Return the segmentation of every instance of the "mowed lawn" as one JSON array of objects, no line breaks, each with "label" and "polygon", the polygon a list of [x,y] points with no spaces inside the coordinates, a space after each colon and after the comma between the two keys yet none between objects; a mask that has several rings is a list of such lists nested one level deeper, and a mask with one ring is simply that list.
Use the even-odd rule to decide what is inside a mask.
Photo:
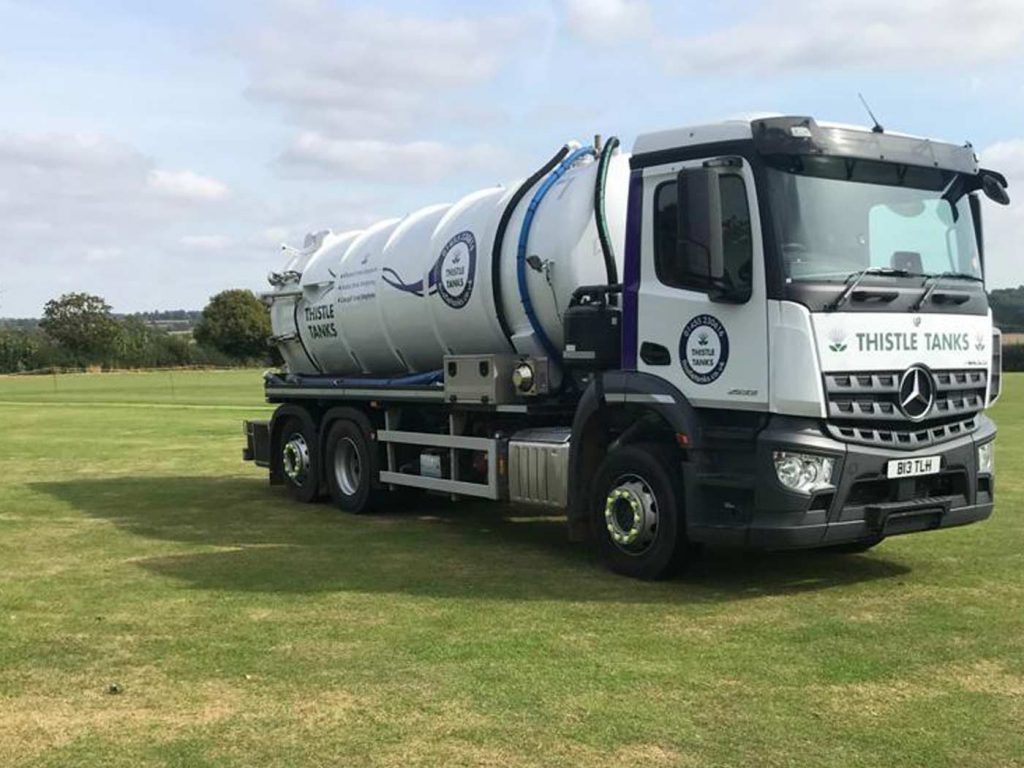
[{"label": "mowed lawn", "polygon": [[1024,766],[1024,376],[1007,376],[1007,391],[995,414],[1000,426],[996,512],[990,521],[969,528],[890,539],[868,555],[710,555],[687,576],[667,583],[640,583],[606,573],[582,546],[567,544],[559,521],[470,502],[438,502],[358,519],[321,505],[299,506],[240,458],[242,417],[262,414],[260,371],[0,378],[0,766],[636,766]]}]

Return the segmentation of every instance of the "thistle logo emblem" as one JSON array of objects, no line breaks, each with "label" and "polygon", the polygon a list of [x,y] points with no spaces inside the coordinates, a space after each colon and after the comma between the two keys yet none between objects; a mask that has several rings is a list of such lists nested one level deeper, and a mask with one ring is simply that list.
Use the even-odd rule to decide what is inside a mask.
[{"label": "thistle logo emblem", "polygon": [[847,336],[843,328],[835,327],[828,333],[829,345],[829,349],[833,352],[842,352],[846,350],[847,346],[846,340]]},{"label": "thistle logo emblem", "polygon": [[709,342],[709,336],[705,333],[701,333],[698,337],[698,344],[701,346],[706,346]]},{"label": "thistle logo emblem", "polygon": [[459,264],[461,261],[461,253],[457,253],[453,256],[452,260],[453,264]]},{"label": "thistle logo emblem", "polygon": [[975,339],[975,349],[979,352],[985,351],[986,343],[986,338],[985,334],[981,333],[977,333]]}]

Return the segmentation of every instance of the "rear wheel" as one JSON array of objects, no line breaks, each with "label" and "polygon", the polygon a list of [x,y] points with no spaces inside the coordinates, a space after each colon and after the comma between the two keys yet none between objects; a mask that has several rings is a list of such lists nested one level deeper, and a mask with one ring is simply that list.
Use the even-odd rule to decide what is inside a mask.
[{"label": "rear wheel", "polygon": [[316,443],[315,434],[298,418],[288,418],[282,426],[279,441],[279,459],[283,476],[290,495],[299,502],[308,503],[316,500],[319,487],[317,468]]},{"label": "rear wheel", "polygon": [[334,422],[329,432],[325,446],[325,464],[327,484],[333,502],[343,511],[358,514],[369,511],[374,500],[373,485],[373,465],[370,441],[357,423],[346,420]]},{"label": "rear wheel", "polygon": [[657,445],[635,445],[618,449],[608,455],[598,469],[591,506],[592,531],[602,558],[613,571],[640,579],[658,579],[670,576],[682,563],[690,548],[685,538],[683,508],[670,452]]}]

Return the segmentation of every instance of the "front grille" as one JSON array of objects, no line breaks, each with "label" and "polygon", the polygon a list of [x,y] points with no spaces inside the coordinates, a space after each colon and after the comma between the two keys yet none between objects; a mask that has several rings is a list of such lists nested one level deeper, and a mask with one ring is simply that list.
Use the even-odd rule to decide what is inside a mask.
[{"label": "front grille", "polygon": [[916,449],[954,438],[972,431],[977,427],[976,415],[984,408],[987,384],[986,371],[982,369],[932,371],[935,393],[933,406],[921,421],[910,421],[899,408],[899,388],[902,371],[825,373],[824,378],[828,417],[827,428],[833,437],[849,442],[906,449]]},{"label": "front grille", "polygon": [[910,450],[927,447],[974,431],[977,425],[975,417],[965,420],[925,427],[919,424],[913,424],[914,429],[877,427],[867,428],[828,422],[825,427],[833,437],[842,441],[875,446],[884,446]]}]

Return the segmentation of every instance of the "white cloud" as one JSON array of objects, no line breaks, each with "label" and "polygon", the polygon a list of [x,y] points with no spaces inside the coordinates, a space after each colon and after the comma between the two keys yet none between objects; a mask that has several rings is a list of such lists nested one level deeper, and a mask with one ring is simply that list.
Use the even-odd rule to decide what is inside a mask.
[{"label": "white cloud", "polygon": [[650,33],[652,28],[651,23],[651,11],[647,0],[565,0],[566,26],[570,32],[588,42],[596,44],[621,44]]},{"label": "white cloud", "polygon": [[[64,290],[87,290],[104,295],[118,307],[147,296],[162,296],[162,286],[178,283],[178,276],[188,272],[204,275],[204,269],[183,269],[183,263],[195,249],[183,241],[189,232],[183,228],[224,226],[223,216],[235,219],[234,226],[259,217],[258,213],[232,204],[227,198],[227,185],[193,171],[167,171],[156,168],[153,160],[127,144],[99,134],[0,133],[0,231],[4,236],[4,247],[0,254],[0,281],[5,292],[0,314],[39,312],[42,302]],[[194,204],[218,200],[219,206]],[[206,240],[208,250],[216,241]]]},{"label": "white cloud", "polygon": [[127,166],[137,167],[145,162],[144,158],[126,145],[110,137],[98,134],[80,133],[67,134],[57,133],[24,133],[2,132],[0,136],[0,166],[41,170],[87,169],[108,171]]},{"label": "white cloud", "polygon": [[229,247],[234,244],[233,238],[225,235],[214,235],[188,235],[182,236],[179,240],[180,244],[191,250],[202,251],[220,251]]},{"label": "white cloud", "polygon": [[200,175],[190,170],[176,171],[155,169],[149,172],[147,179],[147,186],[157,193],[180,201],[197,203],[222,201],[228,197],[230,191],[225,183],[212,178]]},{"label": "white cloud", "polygon": [[281,163],[288,169],[302,174],[318,176],[335,176],[381,183],[406,182],[430,182],[444,177],[486,168],[498,174],[509,165],[503,150],[488,144],[478,143],[462,148],[429,141],[389,142],[370,139],[333,139],[316,132],[303,132],[282,156]]},{"label": "white cloud", "polygon": [[241,52],[248,65],[251,81],[247,91],[251,98],[283,106],[291,118],[307,129],[329,131],[335,136],[363,138],[421,130],[424,116],[439,117],[438,100],[452,99],[471,88],[490,81],[508,61],[512,50],[527,43],[534,31],[528,18],[514,15],[437,17],[360,8],[338,7],[316,2],[287,5],[270,21],[241,42]]},{"label": "white cloud", "polygon": [[989,287],[1015,286],[1024,284],[1019,267],[1024,238],[1024,137],[995,143],[979,153],[983,167],[1001,172],[1008,178],[1011,203],[1007,208],[988,202],[983,207],[984,234],[986,243],[986,267]]},{"label": "white cloud", "polygon": [[[998,142],[984,149],[980,154],[980,158],[983,164],[1006,175],[1011,182],[1015,180],[1024,187],[1024,138]],[[1017,193],[1024,196],[1024,188]]]},{"label": "white cloud", "polygon": [[484,143],[433,140],[434,136],[464,133],[467,127],[501,123],[505,103],[480,93],[514,62],[516,53],[531,56],[530,43],[553,22],[548,18],[478,9],[439,17],[420,7],[404,11],[333,5],[305,0],[283,6],[273,18],[241,41],[240,50],[251,77],[247,93],[252,100],[280,107],[298,130],[273,166],[289,176],[324,176],[376,182],[426,183],[473,170],[489,172],[500,179],[503,153]]},{"label": "white cloud", "polygon": [[86,249],[85,254],[85,258],[87,262],[102,262],[114,259],[118,259],[124,255],[124,249],[119,247],[91,247]]},{"label": "white cloud", "polygon": [[288,241],[293,234],[289,228],[281,226],[274,226],[263,229],[258,236],[259,242],[264,245],[279,245]]},{"label": "white cloud", "polygon": [[860,0],[856,2],[821,2],[817,0],[770,0],[735,25],[704,35],[659,40],[659,45],[669,67],[683,74],[726,74],[792,72],[812,73],[824,69],[851,68],[950,69],[970,63],[982,63],[1020,57],[1024,48],[1024,16],[1019,0],[902,0]]},{"label": "white cloud", "polygon": [[[153,160],[131,146],[105,135],[0,133],[0,230],[4,240],[0,255],[0,316],[37,316],[46,300],[66,291],[81,290],[103,295],[119,312],[153,308],[200,308],[209,296],[226,287],[265,288],[264,276],[284,263],[278,248],[281,242],[300,243],[304,233],[329,227],[339,230],[362,227],[395,211],[394,196],[296,187],[278,199],[253,198],[244,194],[225,195],[226,186],[197,172],[160,171]],[[201,204],[216,199],[217,205]]]}]

